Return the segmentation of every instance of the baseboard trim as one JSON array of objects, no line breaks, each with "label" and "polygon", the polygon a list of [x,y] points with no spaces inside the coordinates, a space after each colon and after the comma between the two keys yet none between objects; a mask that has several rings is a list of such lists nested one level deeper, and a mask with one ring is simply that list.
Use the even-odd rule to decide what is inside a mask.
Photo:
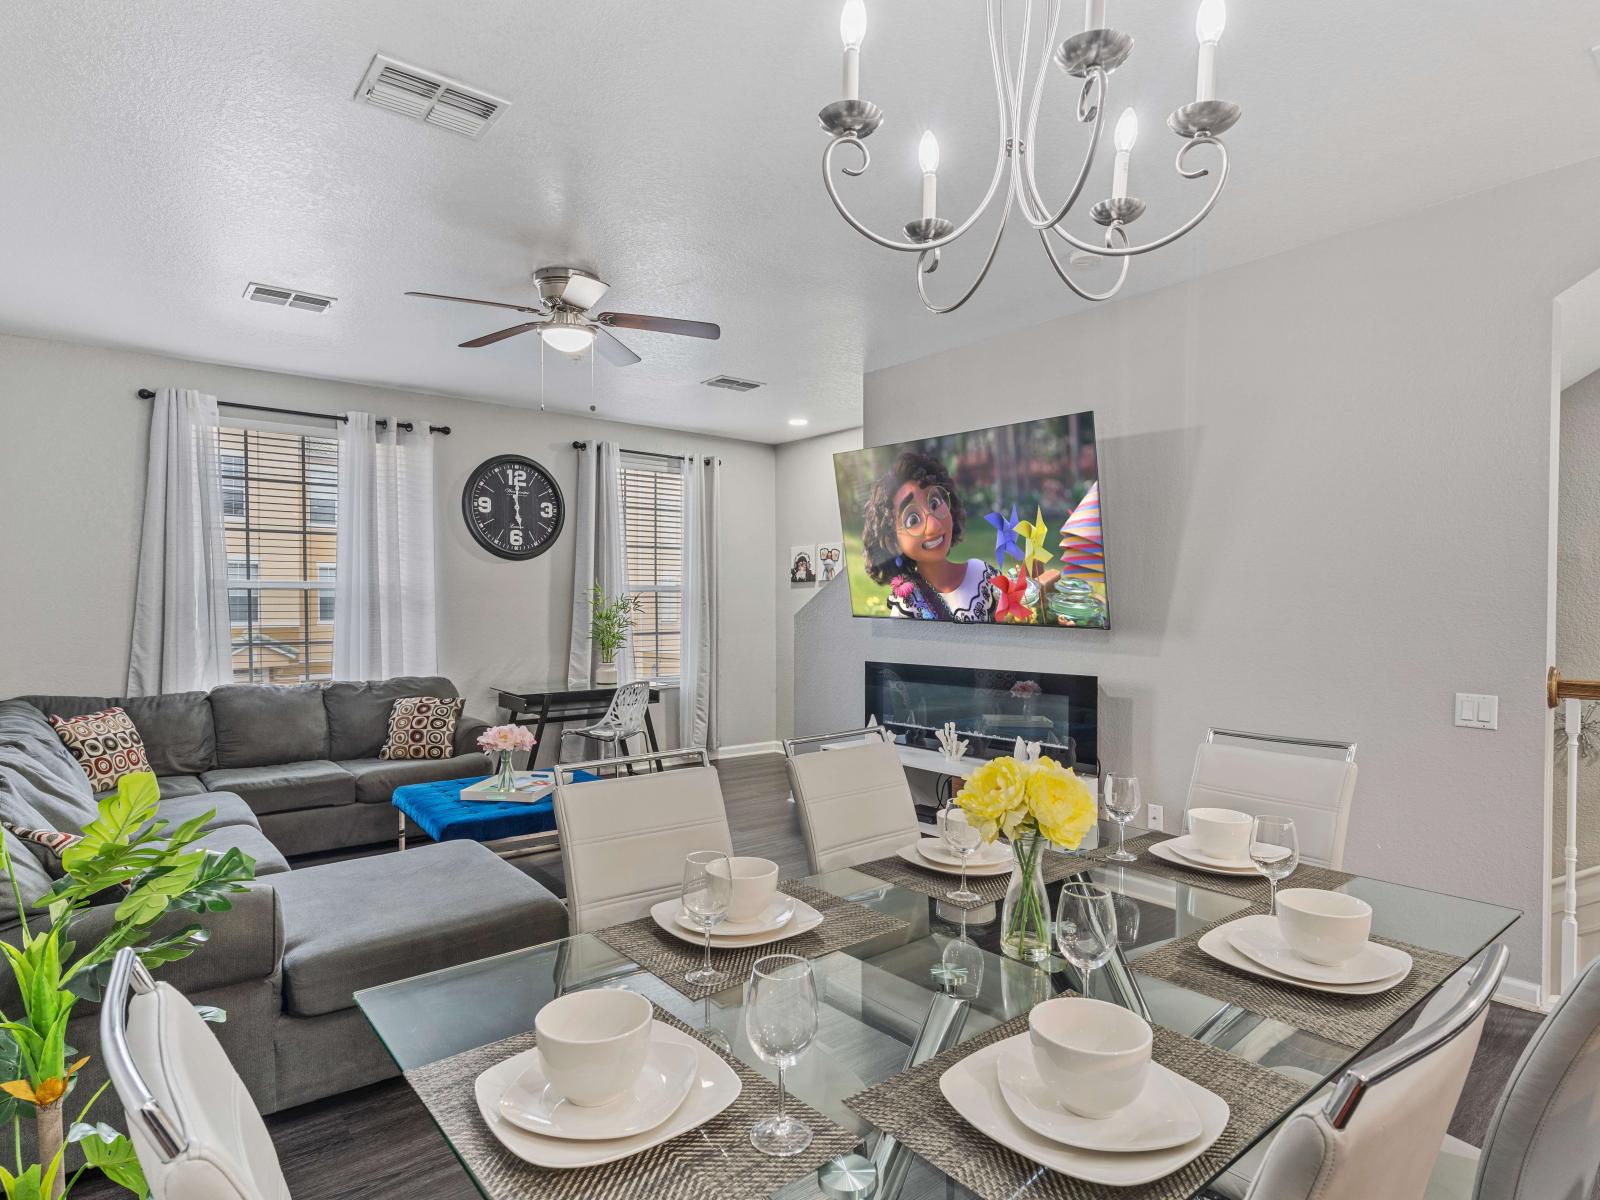
[{"label": "baseboard trim", "polygon": [[1498,1002],[1519,1008],[1540,1013],[1547,1012],[1549,1008],[1542,987],[1533,982],[1509,976],[1503,976],[1494,998]]},{"label": "baseboard trim", "polygon": [[782,754],[782,742],[774,740],[720,747],[709,755],[714,761],[768,754]]}]

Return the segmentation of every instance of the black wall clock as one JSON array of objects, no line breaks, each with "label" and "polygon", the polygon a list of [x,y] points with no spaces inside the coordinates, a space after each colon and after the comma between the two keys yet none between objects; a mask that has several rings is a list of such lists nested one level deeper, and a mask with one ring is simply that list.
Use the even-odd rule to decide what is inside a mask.
[{"label": "black wall clock", "polygon": [[486,460],[468,476],[462,499],[465,522],[478,543],[495,555],[512,560],[525,560],[540,556],[556,542],[564,524],[565,509],[562,494],[555,480],[542,465],[526,457],[507,454]]}]

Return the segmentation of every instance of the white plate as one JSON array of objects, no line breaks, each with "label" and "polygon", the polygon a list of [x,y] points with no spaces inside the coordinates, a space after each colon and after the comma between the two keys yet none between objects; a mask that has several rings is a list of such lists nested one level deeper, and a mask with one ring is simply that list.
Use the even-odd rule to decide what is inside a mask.
[{"label": "white plate", "polygon": [[1413,961],[1407,952],[1369,941],[1362,950],[1343,963],[1333,966],[1312,963],[1299,955],[1288,945],[1275,923],[1231,929],[1229,940],[1235,948],[1259,964],[1280,974],[1318,983],[1349,985],[1375,982],[1410,970]]},{"label": "white plate", "polygon": [[1148,851],[1155,856],[1175,865],[1194,871],[1230,877],[1243,877],[1252,876],[1265,880],[1253,866],[1242,868],[1207,865],[1193,859],[1188,858],[1172,848],[1172,840],[1152,843]]},{"label": "white plate", "polygon": [[1001,1091],[1012,1113],[1031,1130],[1054,1141],[1082,1149],[1129,1153],[1168,1149],[1191,1141],[1200,1135],[1204,1126],[1189,1092],[1205,1090],[1157,1063],[1152,1063],[1146,1088],[1132,1105],[1102,1120],[1081,1117],[1063,1106],[1036,1069],[1027,1033],[1002,1041],[1003,1051],[996,1066]]},{"label": "white plate", "polygon": [[[1190,835],[1181,835],[1172,839],[1168,845],[1182,857],[1200,865],[1223,869],[1238,870],[1254,873],[1258,870],[1251,859],[1222,859],[1201,850]],[[1264,847],[1269,850],[1268,861],[1275,861],[1289,855],[1291,851],[1282,847]]]},{"label": "white plate", "polygon": [[1017,1119],[1006,1103],[999,1084],[996,1065],[1006,1043],[1002,1041],[967,1056],[940,1076],[940,1090],[948,1102],[970,1125],[1004,1147],[1047,1168],[1090,1183],[1121,1187],[1143,1185],[1173,1173],[1206,1151],[1224,1131],[1230,1114],[1226,1102],[1202,1088],[1191,1094],[1202,1122],[1201,1135],[1192,1141],[1171,1149],[1134,1153],[1120,1153],[1075,1149],[1039,1135]]},{"label": "white plate", "polygon": [[[949,875],[960,876],[960,865],[948,865],[924,856],[919,849],[919,845],[935,839],[925,839],[923,843],[914,844],[903,847],[895,853],[903,860],[923,869]],[[980,866],[975,863],[968,868],[968,876],[975,878],[1009,874],[1012,868],[1010,860],[986,866]]]},{"label": "white plate", "polygon": [[[979,846],[970,858],[969,868],[1003,866],[1009,870],[1013,861],[1013,856],[1008,845],[997,843],[988,843]],[[941,838],[922,838],[916,845],[917,852],[931,863],[960,868],[960,859]]]},{"label": "white plate", "polygon": [[[796,900],[794,915],[784,926],[764,933],[733,935],[720,935],[714,927],[711,937],[712,948],[738,948],[763,945],[789,938],[808,931],[823,923],[823,915],[805,902]],[[681,901],[675,897],[656,904],[649,912],[658,926],[666,932],[696,946],[704,946],[704,936],[699,930],[686,927],[677,920],[681,907]]]},{"label": "white plate", "polygon": [[1262,966],[1242,953],[1232,944],[1231,933],[1236,927],[1259,928],[1262,923],[1276,924],[1276,918],[1263,914],[1243,917],[1211,930],[1199,939],[1198,946],[1203,952],[1232,967],[1271,981],[1336,995],[1369,995],[1383,993],[1404,980],[1409,973],[1409,968],[1384,979],[1369,983],[1346,985],[1318,983],[1282,974]]},{"label": "white plate", "polygon": [[555,1138],[591,1141],[631,1136],[649,1131],[667,1119],[685,1099],[697,1076],[699,1057],[693,1046],[657,1038],[655,1031],[666,1027],[657,1022],[652,1032],[652,1041],[641,1074],[629,1093],[605,1105],[589,1107],[575,1105],[562,1096],[546,1078],[537,1047],[510,1060],[524,1064],[524,1069],[502,1094],[497,1105],[501,1114],[521,1129]]},{"label": "white plate", "polygon": [[481,1115],[493,1135],[509,1152],[534,1165],[552,1169],[584,1168],[627,1158],[699,1127],[733,1103],[742,1091],[738,1076],[715,1052],[688,1035],[657,1022],[654,1037],[691,1046],[698,1052],[697,1077],[687,1097],[668,1119],[650,1131],[632,1136],[601,1141],[576,1141],[551,1138],[520,1129],[499,1113],[498,1101],[507,1088],[527,1066],[519,1054],[484,1071],[475,1082],[475,1096]]},{"label": "white plate", "polygon": [[[797,902],[795,898],[779,893],[760,915],[752,920],[735,922],[726,920],[713,927],[713,937],[740,936],[767,933],[784,927],[795,913]],[[700,935],[702,926],[683,911],[680,904],[675,918],[680,924]]]}]

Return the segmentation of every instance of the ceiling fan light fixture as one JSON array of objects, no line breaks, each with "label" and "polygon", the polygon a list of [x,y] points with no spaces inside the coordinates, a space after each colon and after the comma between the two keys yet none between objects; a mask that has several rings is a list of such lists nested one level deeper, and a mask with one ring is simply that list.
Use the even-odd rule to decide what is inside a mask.
[{"label": "ceiling fan light fixture", "polygon": [[558,324],[544,327],[539,330],[539,335],[551,349],[564,354],[577,355],[590,348],[596,339],[593,329],[578,325]]}]

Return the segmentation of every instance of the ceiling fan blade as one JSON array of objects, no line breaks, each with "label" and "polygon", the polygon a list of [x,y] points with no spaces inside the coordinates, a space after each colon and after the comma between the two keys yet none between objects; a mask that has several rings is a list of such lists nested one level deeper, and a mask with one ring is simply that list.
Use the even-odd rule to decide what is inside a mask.
[{"label": "ceiling fan blade", "polygon": [[514,326],[473,339],[459,344],[459,348],[477,348],[489,345],[538,328],[549,322],[541,321],[535,321]]},{"label": "ceiling fan blade", "polygon": [[405,295],[503,308],[526,313],[543,313],[544,309],[540,307],[530,307],[515,304],[418,291],[407,291]]},{"label": "ceiling fan blade", "polygon": [[630,366],[640,362],[641,358],[623,343],[603,328],[595,328],[596,339],[595,350],[615,366]]},{"label": "ceiling fan blade", "polygon": [[618,328],[633,329],[714,340],[720,339],[720,327],[713,323],[685,320],[663,317],[615,312],[598,314],[595,321]]}]

